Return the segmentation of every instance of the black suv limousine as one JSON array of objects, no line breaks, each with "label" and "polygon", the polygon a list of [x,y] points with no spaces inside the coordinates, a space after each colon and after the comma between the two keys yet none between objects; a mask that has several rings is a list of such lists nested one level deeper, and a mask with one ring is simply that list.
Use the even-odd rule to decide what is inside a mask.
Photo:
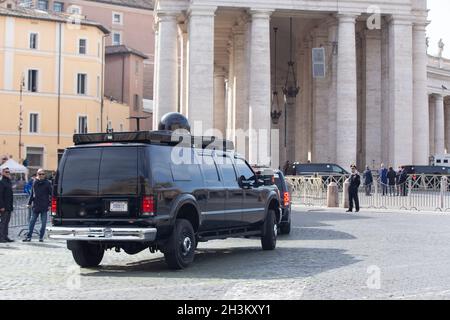
[{"label": "black suv limousine", "polygon": [[[82,267],[94,267],[99,265],[106,249],[124,250],[127,254],[136,254],[148,248],[153,252],[160,250],[163,254],[170,269],[183,269],[193,262],[197,242],[234,237],[260,237],[263,250],[272,250],[276,247],[277,229],[281,219],[280,196],[277,187],[259,179],[244,158],[233,152],[231,142],[208,137],[194,137],[187,133],[179,135],[169,129],[149,132],[103,133],[74,135],[75,146],[67,149],[62,158],[55,180],[52,203],[52,227],[48,228],[49,238],[67,240],[67,247],[71,250],[76,263]],[[162,123],[159,129],[173,128]]]}]

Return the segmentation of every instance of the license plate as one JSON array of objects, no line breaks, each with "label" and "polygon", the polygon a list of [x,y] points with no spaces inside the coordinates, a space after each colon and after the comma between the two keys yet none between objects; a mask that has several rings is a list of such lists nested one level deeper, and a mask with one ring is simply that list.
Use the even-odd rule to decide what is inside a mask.
[{"label": "license plate", "polygon": [[128,210],[128,203],[125,201],[113,201],[111,202],[110,203],[110,212],[127,212]]}]

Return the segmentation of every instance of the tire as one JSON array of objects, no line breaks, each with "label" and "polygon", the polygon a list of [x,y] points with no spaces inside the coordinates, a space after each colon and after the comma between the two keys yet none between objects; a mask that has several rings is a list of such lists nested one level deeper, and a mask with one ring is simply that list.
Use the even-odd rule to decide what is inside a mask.
[{"label": "tire", "polygon": [[97,267],[103,259],[104,254],[104,250],[101,246],[93,244],[85,243],[80,243],[76,248],[72,249],[72,254],[75,261],[80,267],[84,268],[88,268]]},{"label": "tire", "polygon": [[174,229],[166,244],[164,252],[165,260],[170,269],[177,270],[183,269],[189,266],[193,262],[195,253],[196,243],[196,239],[194,231],[192,225],[188,220],[182,219],[177,219],[175,223]]},{"label": "tire", "polygon": [[289,220],[288,222],[284,223],[283,222],[280,226],[280,233],[284,235],[286,235],[290,234],[291,230],[291,221]]},{"label": "tire", "polygon": [[264,250],[274,250],[276,246],[276,242],[278,230],[278,227],[276,221],[276,215],[274,210],[273,209],[269,209],[266,219],[263,226],[264,230],[263,235],[261,238],[261,243],[263,251]]}]

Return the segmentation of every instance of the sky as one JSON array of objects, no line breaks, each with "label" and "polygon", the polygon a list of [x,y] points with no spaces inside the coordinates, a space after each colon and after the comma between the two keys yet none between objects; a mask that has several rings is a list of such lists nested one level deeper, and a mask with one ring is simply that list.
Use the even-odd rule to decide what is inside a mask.
[{"label": "sky", "polygon": [[431,22],[427,29],[427,35],[429,38],[429,46],[428,53],[433,55],[437,55],[438,51],[438,41],[442,38],[445,45],[444,50],[444,57],[450,58],[450,0],[428,0],[428,7],[429,11],[428,18]]}]

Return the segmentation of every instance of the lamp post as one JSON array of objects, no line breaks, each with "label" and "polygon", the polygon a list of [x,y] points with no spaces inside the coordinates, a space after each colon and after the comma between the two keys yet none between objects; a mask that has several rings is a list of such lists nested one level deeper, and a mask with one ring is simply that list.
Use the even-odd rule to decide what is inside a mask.
[{"label": "lamp post", "polygon": [[18,128],[19,132],[19,161],[23,160],[22,159],[22,139],[23,119],[23,88],[25,85],[25,81],[23,73],[20,80],[20,94],[19,113],[19,124]]}]

